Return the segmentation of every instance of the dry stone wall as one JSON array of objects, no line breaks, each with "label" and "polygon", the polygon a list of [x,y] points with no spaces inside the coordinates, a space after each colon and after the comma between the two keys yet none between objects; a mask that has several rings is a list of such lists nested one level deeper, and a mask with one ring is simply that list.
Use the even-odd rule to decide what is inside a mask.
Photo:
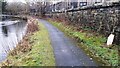
[{"label": "dry stone wall", "polygon": [[120,7],[110,7],[108,8],[91,9],[88,9],[76,11],[67,12],[57,13],[53,13],[48,16],[51,17],[55,19],[57,19],[61,21],[67,22],[67,24],[73,25],[77,27],[78,31],[80,29],[88,30],[91,30],[105,35],[107,38],[112,32],[115,36],[115,42],[116,44],[120,44],[120,20],[119,22],[120,16],[120,12],[119,14],[120,10],[119,11]]}]

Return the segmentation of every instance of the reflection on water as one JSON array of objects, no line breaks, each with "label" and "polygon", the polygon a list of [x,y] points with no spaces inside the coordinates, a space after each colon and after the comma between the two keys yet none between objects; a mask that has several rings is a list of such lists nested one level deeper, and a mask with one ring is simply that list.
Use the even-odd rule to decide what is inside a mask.
[{"label": "reflection on water", "polygon": [[[26,22],[21,22],[8,25],[6,25],[7,31],[7,37],[3,31],[3,28],[1,24],[3,22],[0,22],[0,62],[6,58],[7,54],[11,49],[12,51],[15,46],[16,48],[16,44],[22,39],[25,34],[27,26],[26,27]],[[11,22],[13,21],[9,22],[9,23],[13,23]],[[6,22],[8,22],[7,20]]]}]

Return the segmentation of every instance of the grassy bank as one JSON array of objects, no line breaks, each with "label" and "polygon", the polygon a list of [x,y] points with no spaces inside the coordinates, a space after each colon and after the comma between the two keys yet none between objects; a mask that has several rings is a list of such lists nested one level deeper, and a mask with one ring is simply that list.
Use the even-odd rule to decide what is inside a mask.
[{"label": "grassy bank", "polygon": [[51,48],[51,44],[49,38],[48,32],[46,28],[45,28],[43,24],[40,23],[36,20],[34,21],[38,22],[38,26],[39,30],[31,34],[26,36],[21,43],[22,44],[25,42],[24,46],[23,46],[19,44],[18,45],[13,51],[11,51],[6,60],[2,63],[1,62],[1,66],[55,66],[55,61],[52,46]]},{"label": "grassy bank", "polygon": [[110,66],[117,66],[118,64],[118,50],[116,46],[110,47],[112,48],[103,47],[105,44],[107,39],[105,39],[107,38],[101,35],[94,34],[89,32],[84,31],[80,30],[82,31],[78,31],[74,28],[77,28],[69,25],[65,25],[59,22],[54,21],[50,19],[48,21],[52,23],[53,25],[57,27],[66,34],[71,37],[78,41],[79,46],[83,49],[84,49],[85,52],[92,57],[103,65]]}]

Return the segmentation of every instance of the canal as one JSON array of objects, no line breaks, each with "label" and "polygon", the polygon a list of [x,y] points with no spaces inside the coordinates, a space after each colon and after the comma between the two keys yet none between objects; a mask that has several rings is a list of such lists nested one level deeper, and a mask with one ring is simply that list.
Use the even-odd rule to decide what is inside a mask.
[{"label": "canal", "polygon": [[5,19],[7,20],[1,20],[0,23],[0,62],[1,62],[6,59],[7,55],[9,51],[14,49],[18,43],[19,41],[20,43],[20,39],[21,41],[26,32],[27,26],[27,25],[26,21],[19,19],[14,20],[10,19]]}]

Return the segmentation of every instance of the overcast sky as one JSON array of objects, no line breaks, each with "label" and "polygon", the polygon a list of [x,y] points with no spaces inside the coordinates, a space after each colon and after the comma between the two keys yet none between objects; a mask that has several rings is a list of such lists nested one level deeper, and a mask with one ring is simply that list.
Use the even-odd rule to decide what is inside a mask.
[{"label": "overcast sky", "polygon": [[8,2],[19,2],[26,3],[25,0],[5,0]]},{"label": "overcast sky", "polygon": [[19,2],[26,3],[26,1],[29,2],[27,1],[32,2],[36,2],[34,1],[38,2],[42,2],[44,1],[48,2],[53,1],[51,2],[56,3],[64,0],[5,0],[8,2]]}]

